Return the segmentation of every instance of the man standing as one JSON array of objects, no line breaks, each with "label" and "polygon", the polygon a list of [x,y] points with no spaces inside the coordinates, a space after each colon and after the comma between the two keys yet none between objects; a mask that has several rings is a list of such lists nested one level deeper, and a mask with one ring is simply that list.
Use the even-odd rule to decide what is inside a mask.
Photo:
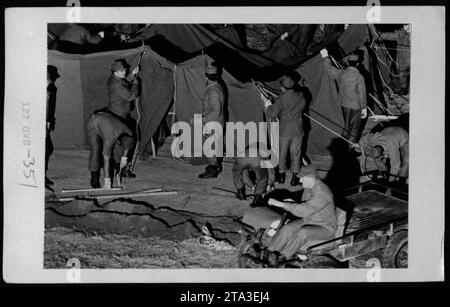
[{"label": "man standing", "polygon": [[332,238],[337,228],[336,213],[333,196],[330,190],[318,177],[317,171],[311,164],[303,167],[299,176],[304,189],[301,203],[295,203],[283,202],[273,199],[269,199],[268,204],[274,206],[282,208],[299,218],[285,225],[277,232],[268,246],[269,251],[276,252],[281,257],[276,261],[282,261],[282,258],[289,259],[309,240],[327,240]]},{"label": "man standing", "polygon": [[128,160],[127,156],[129,151],[134,145],[134,140],[133,133],[125,123],[120,118],[113,114],[101,111],[98,111],[90,118],[87,124],[87,131],[90,150],[89,163],[89,169],[91,173],[91,178],[90,183],[93,188],[100,188],[100,170],[103,164],[104,174],[104,188],[108,189],[112,187],[111,174],[111,157],[116,172],[124,168],[127,164]]},{"label": "man standing", "polygon": [[48,187],[54,183],[47,176],[49,158],[53,152],[54,148],[51,137],[51,131],[54,131],[55,127],[55,119],[56,99],[57,87],[55,86],[55,82],[59,75],[56,67],[48,64],[47,69],[47,89],[46,112],[46,138],[45,142],[46,146],[45,151],[45,186]]},{"label": "man standing", "polygon": [[139,71],[139,67],[135,67],[131,73],[127,75],[127,69],[124,65],[123,60],[115,60],[111,66],[111,74],[107,82],[109,97],[109,110],[126,120],[128,120],[134,105],[133,104],[134,100],[138,95],[138,87],[139,83],[136,77]]},{"label": "man standing", "polygon": [[361,146],[364,153],[368,156],[373,158],[378,171],[385,174],[392,182],[396,177],[400,182],[404,183],[408,177],[409,161],[409,137],[407,132],[401,127],[388,127],[379,132],[373,133],[369,133],[362,137],[356,148],[359,152]]},{"label": "man standing", "polygon": [[[203,103],[202,116],[203,124],[206,125],[211,122],[217,123],[223,127],[225,119],[224,118],[225,90],[219,82],[219,76],[217,67],[212,66],[208,66],[206,72],[207,87],[204,96]],[[210,178],[216,178],[221,170],[221,166],[217,154],[216,154],[211,157],[207,158],[208,162],[205,172],[199,175],[199,178],[205,179]],[[215,144],[217,146],[222,140],[222,134],[215,131],[214,136],[217,136]],[[211,131],[204,129],[203,133],[206,139],[211,135]],[[214,151],[219,151],[216,147]]]},{"label": "man standing", "polygon": [[262,205],[263,196],[266,192],[268,186],[272,186],[274,182],[274,168],[265,168],[261,167],[261,163],[270,158],[270,152],[267,150],[262,150],[260,147],[257,156],[251,157],[247,149],[245,157],[236,157],[232,168],[233,178],[233,183],[237,190],[236,197],[241,200],[246,200],[246,194],[244,182],[246,177],[248,181],[252,181],[249,175],[249,171],[254,172],[255,176],[256,186],[254,192],[254,198],[250,206],[255,207]]},{"label": "man standing", "polygon": [[[137,76],[139,72],[139,66],[135,67],[131,73],[127,75],[127,68],[124,64],[124,60],[115,60],[111,66],[111,74],[107,82],[109,97],[107,111],[113,113],[123,119],[127,126],[134,132],[133,136],[137,139],[136,123],[130,114],[134,107],[134,101],[137,97],[139,93],[139,82]],[[128,167],[124,173],[124,177],[137,177]],[[133,156],[133,150],[130,150],[128,154]]]},{"label": "man standing", "polygon": [[280,144],[279,177],[277,181],[281,183],[285,182],[287,167],[287,157],[290,155],[292,174],[291,185],[296,186],[299,182],[297,175],[300,169],[302,140],[304,135],[302,118],[304,109],[306,104],[305,99],[302,93],[295,90],[295,82],[290,76],[284,76],[280,81],[282,94],[271,104],[270,100],[261,95],[265,103],[265,110],[267,115],[272,118],[279,117],[279,136]]},{"label": "man standing", "polygon": [[367,111],[366,90],[364,78],[358,70],[359,60],[359,56],[356,54],[350,54],[348,57],[348,66],[345,70],[339,69],[333,66],[329,57],[327,49],[321,49],[321,55],[325,58],[324,65],[325,69],[331,77],[337,81],[338,89],[338,101],[341,106],[343,114],[345,127],[344,128],[343,137],[354,143],[358,142],[361,123],[361,119],[367,117]]}]

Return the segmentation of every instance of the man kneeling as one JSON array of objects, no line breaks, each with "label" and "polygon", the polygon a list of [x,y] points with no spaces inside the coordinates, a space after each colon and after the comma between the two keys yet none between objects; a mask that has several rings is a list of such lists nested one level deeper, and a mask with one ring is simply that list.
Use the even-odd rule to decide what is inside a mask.
[{"label": "man kneeling", "polygon": [[336,220],[336,209],[334,203],[333,196],[330,190],[318,177],[317,169],[310,165],[306,165],[301,170],[299,176],[304,189],[301,203],[295,203],[283,202],[273,199],[269,199],[268,204],[274,206],[282,208],[299,218],[285,225],[277,232],[268,246],[268,250],[273,252],[277,256],[274,262],[278,262],[292,258],[307,241],[312,240],[327,240],[333,238],[335,232],[337,227]]},{"label": "man kneeling", "polygon": [[87,126],[88,141],[90,146],[89,169],[91,173],[91,178],[90,183],[93,188],[100,188],[100,170],[103,164],[104,174],[104,188],[108,189],[112,187],[112,182],[110,178],[111,172],[110,164],[111,156],[113,156],[114,166],[117,171],[121,170],[127,165],[128,157],[127,159],[128,151],[134,147],[134,142],[133,133],[123,121],[112,114],[104,112],[97,112],[89,120]]}]

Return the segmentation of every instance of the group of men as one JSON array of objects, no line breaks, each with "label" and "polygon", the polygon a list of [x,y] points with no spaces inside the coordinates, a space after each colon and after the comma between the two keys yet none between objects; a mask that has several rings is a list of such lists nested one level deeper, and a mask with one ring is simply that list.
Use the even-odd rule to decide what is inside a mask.
[{"label": "group of men", "polygon": [[[280,143],[278,172],[271,168],[262,168],[260,162],[270,158],[270,151],[259,150],[256,157],[245,156],[235,158],[233,169],[233,181],[237,191],[236,197],[245,201],[247,197],[244,185],[255,185],[252,207],[263,205],[263,197],[274,182],[285,183],[287,170],[293,174],[290,183],[294,187],[301,183],[304,189],[301,203],[294,203],[269,199],[267,205],[283,208],[299,218],[281,229],[267,248],[282,258],[289,258],[311,237],[322,240],[332,238],[337,227],[333,195],[329,189],[319,178],[317,170],[311,165],[301,166],[302,142],[304,134],[302,118],[306,103],[305,98],[301,92],[296,89],[296,83],[291,76],[286,75],[280,81],[281,93],[274,101],[262,95],[266,116],[279,119],[279,137]],[[111,64],[111,74],[107,82],[109,94],[108,106],[94,112],[87,124],[88,141],[90,146],[89,167],[91,174],[90,184],[94,188],[100,188],[100,171],[103,166],[104,178],[103,188],[111,188],[114,174],[135,175],[130,172],[130,160],[136,141],[136,133],[130,114],[133,109],[134,101],[139,95],[138,66],[127,75],[128,68],[120,59]],[[336,80],[338,88],[338,100],[341,106],[345,124],[343,135],[359,151],[374,158],[377,168],[390,175],[406,178],[408,174],[408,133],[399,127],[389,127],[380,132],[366,135],[359,142],[359,135],[361,131],[361,120],[367,116],[366,90],[363,75],[358,71],[359,59],[356,54],[348,55],[348,68],[340,69],[333,66],[326,50],[320,52],[324,58],[324,67],[329,76]],[[202,117],[204,125],[210,122],[225,123],[226,92],[221,82],[218,68],[210,65],[206,71],[207,87],[204,95]],[[203,179],[216,178],[222,170],[219,156],[208,157],[206,171],[198,176]],[[48,101],[52,99],[54,77],[49,70]],[[48,118],[48,135],[54,127],[54,120]],[[211,131],[203,130],[205,138],[211,136]],[[255,180],[249,179],[252,172]],[[290,160],[290,170],[288,166],[288,156]],[[49,139],[48,146],[52,145]]]},{"label": "group of men", "polygon": [[91,178],[90,183],[93,188],[100,188],[100,170],[103,166],[104,178],[104,188],[111,188],[114,174],[127,177],[136,177],[131,171],[132,156],[136,140],[136,127],[134,127],[134,121],[130,115],[134,107],[134,102],[139,93],[139,82],[137,76],[139,72],[139,68],[137,65],[129,74],[127,64],[122,60],[115,60],[111,66],[111,74],[107,82],[109,98],[107,107],[95,111],[88,121],[87,126],[88,143],[90,148],[89,165],[89,169],[91,173]]},{"label": "group of men", "polygon": [[[292,175],[291,185],[295,185],[300,181],[303,187],[302,199],[298,204],[290,201],[281,201],[271,198],[267,201],[268,206],[280,207],[292,214],[295,218],[279,230],[265,248],[265,254],[270,264],[276,265],[292,257],[310,240],[328,240],[333,238],[338,227],[336,209],[333,195],[327,185],[321,181],[314,166],[310,165],[300,167],[301,159],[301,145],[303,133],[302,122],[302,114],[306,103],[301,93],[295,91],[293,80],[286,76],[280,80],[282,93],[273,103],[262,95],[265,105],[266,114],[270,117],[278,117],[280,122],[280,158],[278,182],[284,183],[286,167],[286,158],[290,154]],[[388,127],[379,132],[369,133],[360,139],[362,119],[367,118],[367,110],[366,91],[364,78],[359,71],[360,60],[357,54],[348,55],[348,66],[344,69],[339,69],[333,65],[326,49],[320,51],[324,60],[324,70],[336,81],[338,89],[338,100],[341,107],[344,120],[343,138],[353,145],[349,149],[353,149],[373,158],[378,170],[385,174],[388,180],[398,180],[405,183],[408,176],[409,154],[409,140],[408,134],[402,127]],[[232,171],[238,170],[242,175],[242,167],[238,168],[237,164],[253,170],[256,174],[257,183],[255,191],[255,200],[267,185],[268,176],[261,175],[258,158],[250,162],[250,158],[237,158]],[[234,175],[235,184],[238,189],[237,195],[240,199],[244,194],[242,180],[236,180]],[[259,206],[258,202],[254,202],[250,205]]]}]

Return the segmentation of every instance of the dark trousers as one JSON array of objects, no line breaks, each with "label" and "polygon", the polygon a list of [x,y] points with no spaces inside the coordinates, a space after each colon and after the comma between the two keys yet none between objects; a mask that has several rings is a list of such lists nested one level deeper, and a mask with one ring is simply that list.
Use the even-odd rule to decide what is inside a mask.
[{"label": "dark trousers", "polygon": [[301,154],[302,140],[303,136],[298,137],[296,136],[280,136],[280,151],[279,166],[279,170],[282,174],[287,171],[287,159],[289,154],[292,168],[290,168],[293,173],[297,173],[300,171],[301,163]]},{"label": "dark trousers", "polygon": [[[89,171],[96,172],[100,170],[103,166],[103,153],[102,155],[103,147],[103,142],[102,138],[98,132],[93,129],[88,129],[88,141],[90,150],[89,161]],[[124,153],[124,149],[118,144],[115,144],[113,150],[113,156],[110,165],[114,166],[116,164],[120,163],[120,160]],[[112,171],[108,170],[110,172]]]},{"label": "dark trousers", "polygon": [[254,171],[256,179],[256,183],[255,194],[264,194],[266,191],[269,177],[268,170],[260,167],[260,158],[256,157],[240,157],[235,159],[232,170],[233,178],[233,182],[237,190],[244,187],[244,183],[243,178],[245,170],[250,170]]},{"label": "dark trousers", "polygon": [[327,240],[332,238],[333,232],[319,225],[305,225],[302,218],[292,221],[285,225],[277,232],[268,246],[269,251],[277,251],[284,255],[288,259],[295,255],[308,241],[315,240]]},{"label": "dark trousers", "polygon": [[45,172],[47,172],[48,168],[49,159],[54,150],[54,146],[52,141],[50,131],[47,130],[45,142]]},{"label": "dark trousers", "polygon": [[[211,157],[206,157],[205,155],[206,161],[207,159],[208,166],[218,167],[220,166],[223,159],[222,157],[218,157],[218,155],[215,155]],[[220,144],[219,143],[219,142],[223,142],[222,135],[223,134],[218,134],[220,135],[216,135],[216,140],[218,145],[219,144],[219,146],[222,146],[222,150],[223,148],[223,144]],[[209,135],[203,135],[203,139],[202,146],[206,140],[211,136]],[[212,148],[215,150],[219,150],[219,148]]]},{"label": "dark trousers", "polygon": [[342,107],[342,109],[344,120],[344,130],[342,136],[352,142],[355,143],[359,140],[360,129],[361,123],[361,109],[352,109],[344,107]]},{"label": "dark trousers", "polygon": [[[134,136],[135,142],[140,140],[140,131],[138,126],[137,128],[137,121],[130,115],[132,114],[127,113],[122,116],[114,112],[114,110],[110,107],[104,107],[106,108],[99,109],[95,111],[94,110],[94,114],[101,113],[101,112],[110,114],[114,116],[119,119],[128,126],[133,133],[133,138]],[[136,149],[136,146],[132,147],[134,148],[129,149],[127,156],[129,163],[131,163],[134,153]]]}]

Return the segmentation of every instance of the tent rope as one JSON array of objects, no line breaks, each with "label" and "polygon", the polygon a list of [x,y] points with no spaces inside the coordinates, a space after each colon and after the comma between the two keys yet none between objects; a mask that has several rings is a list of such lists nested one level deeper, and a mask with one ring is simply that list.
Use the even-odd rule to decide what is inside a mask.
[{"label": "tent rope", "polygon": [[[411,50],[408,48],[393,48],[383,47],[384,49],[389,50]],[[375,46],[372,48],[381,49],[382,51],[382,48],[377,46]]]},{"label": "tent rope", "polygon": [[[352,145],[352,146],[356,146],[356,144],[350,141],[339,134],[326,126],[310,116],[305,113],[302,113],[302,114],[327,130],[333,134],[344,140],[348,143]],[[264,95],[266,95],[266,93],[262,92],[262,91],[261,87],[257,85],[258,90]],[[271,93],[274,97],[278,96],[273,93]],[[268,91],[267,89],[264,90]],[[260,84],[259,82],[258,84]]]},{"label": "tent rope", "polygon": [[399,65],[398,62],[395,61],[387,50],[387,49],[384,43],[382,38],[374,26],[375,25],[369,24],[369,26],[378,37],[381,41],[381,45],[382,44],[384,49],[386,49],[386,53],[387,53],[392,62],[397,63],[395,64]]},{"label": "tent rope", "polygon": [[316,123],[324,128],[333,134],[344,140],[353,146],[354,146],[357,144],[350,141],[334,131],[323,124],[316,120],[310,116],[304,113],[303,114],[303,115],[312,120]]},{"label": "tent rope", "polygon": [[388,95],[390,100],[400,112],[402,112],[401,109],[393,98],[391,97],[394,93],[393,89],[390,87],[384,79],[384,77],[383,77],[380,69],[378,65],[378,71],[381,79],[384,85],[387,89],[389,93],[389,95]]}]

